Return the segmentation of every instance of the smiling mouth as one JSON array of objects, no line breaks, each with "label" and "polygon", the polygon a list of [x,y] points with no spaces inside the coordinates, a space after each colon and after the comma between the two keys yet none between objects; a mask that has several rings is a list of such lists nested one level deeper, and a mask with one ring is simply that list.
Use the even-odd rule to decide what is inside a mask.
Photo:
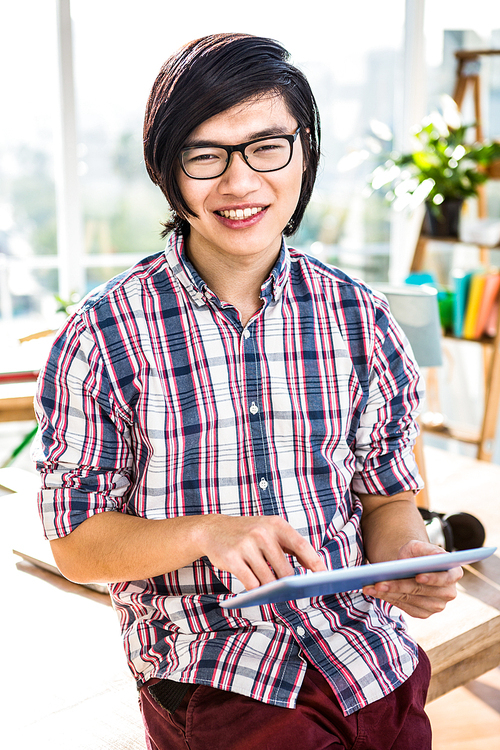
[{"label": "smiling mouth", "polygon": [[247,219],[261,212],[265,207],[252,207],[254,208],[236,209],[224,210],[214,212],[225,218],[235,220],[240,220]]}]

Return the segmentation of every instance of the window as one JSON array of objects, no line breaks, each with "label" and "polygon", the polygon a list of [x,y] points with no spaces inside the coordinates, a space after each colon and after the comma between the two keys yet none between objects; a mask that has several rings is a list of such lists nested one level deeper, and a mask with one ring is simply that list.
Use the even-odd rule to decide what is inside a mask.
[{"label": "window", "polygon": [[0,33],[0,50],[2,75],[0,81],[0,95],[2,103],[2,126],[0,133],[0,313],[1,321],[46,312],[43,300],[57,292],[56,200],[54,178],[54,113],[57,109],[57,71],[55,15],[53,3],[30,2],[29,23],[26,23],[27,3],[7,4],[1,12]]},{"label": "window", "polygon": [[[164,244],[159,235],[166,205],[160,191],[150,183],[144,168],[141,146],[142,120],[148,92],[161,64],[172,51],[193,37],[221,30],[220,19],[202,2],[192,3],[187,24],[183,5],[148,0],[138,3],[120,0],[71,0],[78,149],[78,179],[83,230],[83,254],[67,261],[79,296],[143,256],[161,250]],[[303,3],[290,2],[286,15],[262,0],[253,4],[251,15],[246,7],[231,10],[231,27],[279,39],[310,78],[322,113],[324,162],[316,191],[302,229],[293,243],[338,262],[349,258],[357,266],[371,259],[383,275],[388,262],[389,220],[386,206],[376,199],[367,200],[363,193],[366,175],[373,166],[369,161],[341,174],[336,167],[341,157],[362,145],[370,134],[369,120],[376,119],[392,125],[404,23],[404,4],[397,0],[385,0],[376,4],[359,0],[325,18],[323,3],[313,0],[304,19]],[[63,261],[58,253],[55,177],[58,153],[58,71],[55,3],[28,0],[3,11],[2,69],[11,71],[2,96],[13,116],[0,144],[1,165],[8,178],[0,194],[0,227],[2,231],[1,312],[3,320],[28,315],[44,315],[55,308],[54,296],[64,277]],[[78,264],[83,268],[79,284]]]}]

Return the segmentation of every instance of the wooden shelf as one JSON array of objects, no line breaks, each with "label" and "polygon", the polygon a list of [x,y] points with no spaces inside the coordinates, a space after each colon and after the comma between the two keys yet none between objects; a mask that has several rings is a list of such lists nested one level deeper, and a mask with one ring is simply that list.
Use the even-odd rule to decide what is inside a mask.
[{"label": "wooden shelf", "polygon": [[[452,334],[445,334],[444,338],[461,343],[465,342],[479,344],[483,349],[485,396],[483,412],[479,434],[449,427],[445,423],[433,426],[422,423],[422,429],[459,441],[478,445],[477,458],[486,461],[491,461],[496,435],[500,401],[500,308],[495,338],[484,337],[478,340],[457,337]],[[475,116],[476,141],[482,141],[480,86],[479,73],[476,66],[470,67],[470,61],[477,61],[481,55],[500,55],[500,50],[460,50],[455,53],[458,63],[453,99],[461,109],[467,89],[472,88]],[[483,245],[448,236],[442,237],[430,236],[427,232],[427,227],[423,224],[417,241],[411,266],[411,272],[418,272],[424,269],[427,246],[430,241],[452,244],[463,244],[477,247],[480,252],[481,263],[485,265],[489,264],[489,251],[498,245],[493,246]],[[484,186],[480,186],[478,193],[478,218],[485,218],[487,214]]]},{"label": "wooden shelf", "polygon": [[[484,337],[480,339],[469,339],[448,333],[442,335],[445,339],[459,343],[469,343],[481,346],[483,350],[485,395],[485,400],[479,435],[474,437],[466,434],[461,430],[452,429],[441,425],[437,427],[422,425],[424,430],[441,434],[442,436],[468,443],[478,445],[477,459],[492,461],[497,426],[500,402],[500,307],[497,322],[497,331],[494,338]],[[421,271],[424,266],[426,245],[429,240],[428,236],[420,235],[415,251],[413,262],[411,267],[413,271]]]},{"label": "wooden shelf", "polygon": [[[435,427],[422,425],[424,431],[431,431],[452,439],[474,444],[478,446],[477,459],[492,461],[493,451],[496,434],[500,400],[500,307],[497,322],[497,331],[494,338],[484,337],[480,339],[469,339],[448,333],[442,334],[445,339],[459,343],[467,343],[479,345],[483,350],[485,394],[485,400],[479,435],[473,438],[469,435],[464,435],[463,430],[456,430],[442,426]],[[423,270],[425,264],[426,246],[430,238],[426,235],[421,234],[418,240],[410,270],[417,272]],[[460,244],[459,240],[448,238],[447,241],[454,244]]]},{"label": "wooden shelf", "polygon": [[479,445],[481,441],[481,436],[478,431],[470,430],[463,428],[449,426],[445,423],[437,425],[433,425],[422,420],[420,424],[423,431],[435,434],[448,439],[452,439],[469,444],[475,445]]},{"label": "wooden shelf", "polygon": [[488,250],[500,250],[500,244],[493,245],[484,243],[479,243],[457,237],[429,235],[425,233],[421,233],[419,239],[420,239],[426,242],[436,242],[448,244],[459,244],[479,247]]},{"label": "wooden shelf", "polygon": [[493,348],[495,347],[496,337],[483,337],[480,339],[470,339],[463,337],[458,337],[450,333],[444,332],[443,335],[444,338],[458,342],[463,342],[480,345],[484,347]]},{"label": "wooden shelf", "polygon": [[420,233],[417,242],[410,268],[411,272],[417,272],[423,268],[428,242],[436,242],[452,245],[459,244],[469,246],[474,246],[478,248],[480,252],[480,261],[482,265],[489,265],[489,254],[491,250],[500,249],[500,245],[491,246],[463,240],[459,238],[433,236]]}]

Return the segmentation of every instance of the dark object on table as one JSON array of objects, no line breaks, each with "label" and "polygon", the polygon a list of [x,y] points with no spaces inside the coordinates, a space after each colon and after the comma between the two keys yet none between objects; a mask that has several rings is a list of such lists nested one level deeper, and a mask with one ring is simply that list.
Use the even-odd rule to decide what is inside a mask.
[{"label": "dark object on table", "polygon": [[423,518],[430,541],[442,547],[449,552],[456,550],[465,550],[483,546],[485,539],[485,530],[481,522],[473,515],[463,512],[448,514],[437,513],[424,508],[418,508]]}]

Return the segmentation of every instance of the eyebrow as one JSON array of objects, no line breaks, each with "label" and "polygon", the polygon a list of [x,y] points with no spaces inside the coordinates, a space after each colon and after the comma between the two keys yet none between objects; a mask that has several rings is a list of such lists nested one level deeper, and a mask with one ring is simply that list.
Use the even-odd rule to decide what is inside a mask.
[{"label": "eyebrow", "polygon": [[[243,142],[247,142],[271,136],[288,135],[288,128],[281,126],[275,126],[249,135],[249,137]],[[189,139],[183,149],[190,148],[213,146],[217,146],[224,145],[217,141],[202,139],[195,139],[193,140]]]}]

